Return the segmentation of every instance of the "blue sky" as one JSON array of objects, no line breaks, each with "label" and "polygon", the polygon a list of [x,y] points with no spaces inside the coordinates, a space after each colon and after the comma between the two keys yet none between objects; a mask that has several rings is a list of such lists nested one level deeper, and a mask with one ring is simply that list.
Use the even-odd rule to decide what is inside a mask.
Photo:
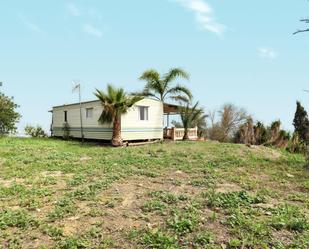
[{"label": "blue sky", "polygon": [[195,97],[207,110],[217,109],[225,103],[231,103],[244,107],[257,119],[267,123],[280,118],[285,128],[291,129],[296,100],[300,100],[309,110],[309,95],[301,91],[309,86],[309,72],[308,68],[309,52],[308,48],[309,34],[291,35],[297,29],[305,26],[297,20],[309,16],[309,2],[304,0],[253,0],[249,1],[239,0],[111,0],[47,1],[32,0],[24,1],[1,1],[0,30],[0,81],[5,82],[1,90],[14,97],[20,108],[23,117],[19,125],[21,131],[26,124],[41,124],[48,130],[51,116],[48,112],[52,106],[77,101],[77,95],[71,92],[72,80],[78,80],[83,84],[83,100],[92,100],[94,88],[105,89],[107,82],[124,87],[129,91],[142,89],[144,83],[137,79],[144,70],[154,68],[163,73],[173,67],[180,67],[190,72],[191,78],[189,82],[181,81],[192,89]]}]

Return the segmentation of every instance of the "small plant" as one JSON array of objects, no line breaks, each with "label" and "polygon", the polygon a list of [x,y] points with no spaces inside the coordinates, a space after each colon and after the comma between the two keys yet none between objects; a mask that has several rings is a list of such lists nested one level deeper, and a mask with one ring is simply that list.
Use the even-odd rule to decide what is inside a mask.
[{"label": "small plant", "polygon": [[166,205],[160,201],[156,200],[152,200],[148,201],[143,205],[142,210],[146,212],[160,211],[164,211],[162,210],[166,209]]},{"label": "small plant", "polygon": [[68,185],[71,186],[71,187],[80,185],[85,182],[85,180],[84,176],[80,175],[75,175],[73,178],[68,181]]},{"label": "small plant", "polygon": [[171,228],[176,232],[180,234],[184,234],[192,232],[197,225],[198,224],[198,220],[196,216],[193,214],[183,214],[185,215],[174,214],[174,216],[172,219],[168,220],[168,224],[170,228]]},{"label": "small plant", "polygon": [[[245,248],[267,248],[269,236],[270,236],[270,230],[266,223],[262,221],[258,221],[253,219],[254,216],[250,214],[244,213],[239,209],[235,209],[224,224],[229,225],[231,234],[235,236],[243,242],[242,247]],[[240,245],[236,240],[232,240],[232,245],[236,246],[236,248]]]},{"label": "small plant", "polygon": [[37,225],[37,222],[26,212],[22,210],[4,210],[0,212],[0,229],[3,229],[9,227],[16,227],[24,229],[28,228],[28,227]]},{"label": "small plant", "polygon": [[25,134],[31,137],[36,138],[43,138],[48,136],[45,132],[43,128],[41,126],[37,125],[36,127],[28,125],[27,125],[24,130],[25,130]]},{"label": "small plant", "polygon": [[174,204],[178,202],[179,201],[183,201],[187,199],[184,195],[181,195],[177,196],[173,194],[163,191],[154,191],[156,192],[152,192],[149,194],[151,197],[155,197],[164,202],[167,204]]},{"label": "small plant", "polygon": [[105,214],[105,212],[99,208],[93,208],[89,211],[88,216],[93,217],[97,217],[104,216]]},{"label": "small plant", "polygon": [[271,220],[270,223],[271,226],[278,230],[284,229],[285,228],[289,230],[294,231],[300,232],[305,231],[309,229],[309,223],[301,212],[298,207],[291,205],[285,205],[281,206],[277,207],[279,208],[273,210],[274,215]]},{"label": "small plant", "polygon": [[213,235],[207,232],[202,232],[204,233],[201,233],[195,236],[194,241],[194,243],[200,246],[202,246],[206,248],[208,248],[206,247],[214,244],[214,242]]},{"label": "small plant", "polygon": [[243,243],[239,240],[237,239],[233,239],[229,241],[229,248],[240,248],[242,244]]},{"label": "small plant", "polygon": [[89,248],[89,243],[85,239],[77,237],[69,237],[64,240],[59,242],[58,243],[56,248],[63,249],[71,249],[75,248],[78,249]]},{"label": "small plant", "polygon": [[55,221],[55,220],[70,216],[71,215],[75,213],[76,209],[74,203],[71,199],[66,197],[60,200],[56,203],[56,205],[55,209],[48,214],[48,217],[50,221]]},{"label": "small plant", "polygon": [[295,235],[293,240],[288,246],[289,249],[308,249],[309,247],[309,233],[301,235],[302,234],[297,234]]},{"label": "small plant", "polygon": [[210,207],[232,208],[244,207],[253,204],[260,203],[264,201],[262,197],[258,196],[253,197],[249,195],[246,191],[233,192],[225,193],[218,193],[213,190],[209,191],[204,194],[207,199],[207,205]]},{"label": "small plant", "polygon": [[158,231],[154,232],[153,231],[149,231],[144,235],[143,240],[142,244],[143,243],[146,247],[146,248],[159,249],[174,249],[178,248],[176,240],[174,237],[167,235],[162,232]]},{"label": "small plant", "polygon": [[62,228],[59,228],[55,226],[45,224],[41,226],[41,231],[45,234],[53,238],[57,238],[62,236],[63,235],[63,231]]}]

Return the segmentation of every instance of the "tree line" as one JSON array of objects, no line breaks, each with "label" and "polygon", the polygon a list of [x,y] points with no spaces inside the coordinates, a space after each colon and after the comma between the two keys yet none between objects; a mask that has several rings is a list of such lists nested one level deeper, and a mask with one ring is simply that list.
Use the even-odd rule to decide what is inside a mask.
[{"label": "tree line", "polygon": [[[296,153],[306,153],[309,142],[309,122],[308,115],[305,109],[298,100],[296,103],[296,109],[293,122],[294,130],[293,132],[287,131],[283,129],[280,120],[273,121],[270,125],[266,125],[259,121],[254,122],[253,118],[243,109],[230,104],[224,105],[218,112],[210,112],[209,117],[210,126],[205,128],[205,137],[211,140],[215,140],[221,142],[225,142],[245,144],[249,146],[252,145],[258,145],[271,146],[288,150],[289,152]],[[216,114],[219,117],[216,119]]]}]

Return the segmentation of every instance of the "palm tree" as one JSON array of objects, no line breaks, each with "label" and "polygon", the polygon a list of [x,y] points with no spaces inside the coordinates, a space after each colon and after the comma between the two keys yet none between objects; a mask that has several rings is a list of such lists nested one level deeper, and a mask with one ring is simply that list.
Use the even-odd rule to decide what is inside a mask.
[{"label": "palm tree", "polygon": [[195,124],[197,124],[203,120],[207,117],[202,109],[198,107],[199,103],[197,101],[196,104],[191,107],[190,103],[188,102],[186,105],[181,108],[180,114],[181,120],[183,124],[184,129],[184,133],[183,140],[189,140],[188,129]]},{"label": "palm tree", "polygon": [[116,88],[109,84],[107,87],[107,92],[99,91],[101,90],[96,89],[95,96],[101,101],[103,110],[98,121],[103,124],[109,123],[113,123],[112,145],[116,147],[117,146],[122,146],[123,142],[121,136],[121,115],[126,113],[130,107],[131,107],[137,102],[144,98],[141,96],[134,96],[136,95],[131,96],[126,93],[123,88]]},{"label": "palm tree", "polygon": [[172,85],[172,82],[178,78],[189,79],[189,75],[183,70],[179,68],[172,68],[169,72],[162,76],[155,70],[151,69],[144,72],[140,78],[140,80],[143,80],[147,82],[142,95],[146,96],[150,96],[162,101],[162,102],[168,98],[179,100],[192,100],[192,94],[190,90],[184,86],[178,84],[175,86]]}]

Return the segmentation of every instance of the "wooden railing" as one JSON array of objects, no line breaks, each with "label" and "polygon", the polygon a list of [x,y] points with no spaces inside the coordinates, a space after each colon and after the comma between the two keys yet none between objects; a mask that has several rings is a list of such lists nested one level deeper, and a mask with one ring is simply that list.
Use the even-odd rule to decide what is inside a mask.
[{"label": "wooden railing", "polygon": [[[175,141],[178,140],[182,140],[184,135],[184,128],[178,128],[172,127],[174,128],[165,128],[164,131],[164,138],[166,139],[170,139]],[[196,126],[196,128],[192,128],[188,129],[188,135],[190,140],[196,140],[198,139],[197,128]]]}]

